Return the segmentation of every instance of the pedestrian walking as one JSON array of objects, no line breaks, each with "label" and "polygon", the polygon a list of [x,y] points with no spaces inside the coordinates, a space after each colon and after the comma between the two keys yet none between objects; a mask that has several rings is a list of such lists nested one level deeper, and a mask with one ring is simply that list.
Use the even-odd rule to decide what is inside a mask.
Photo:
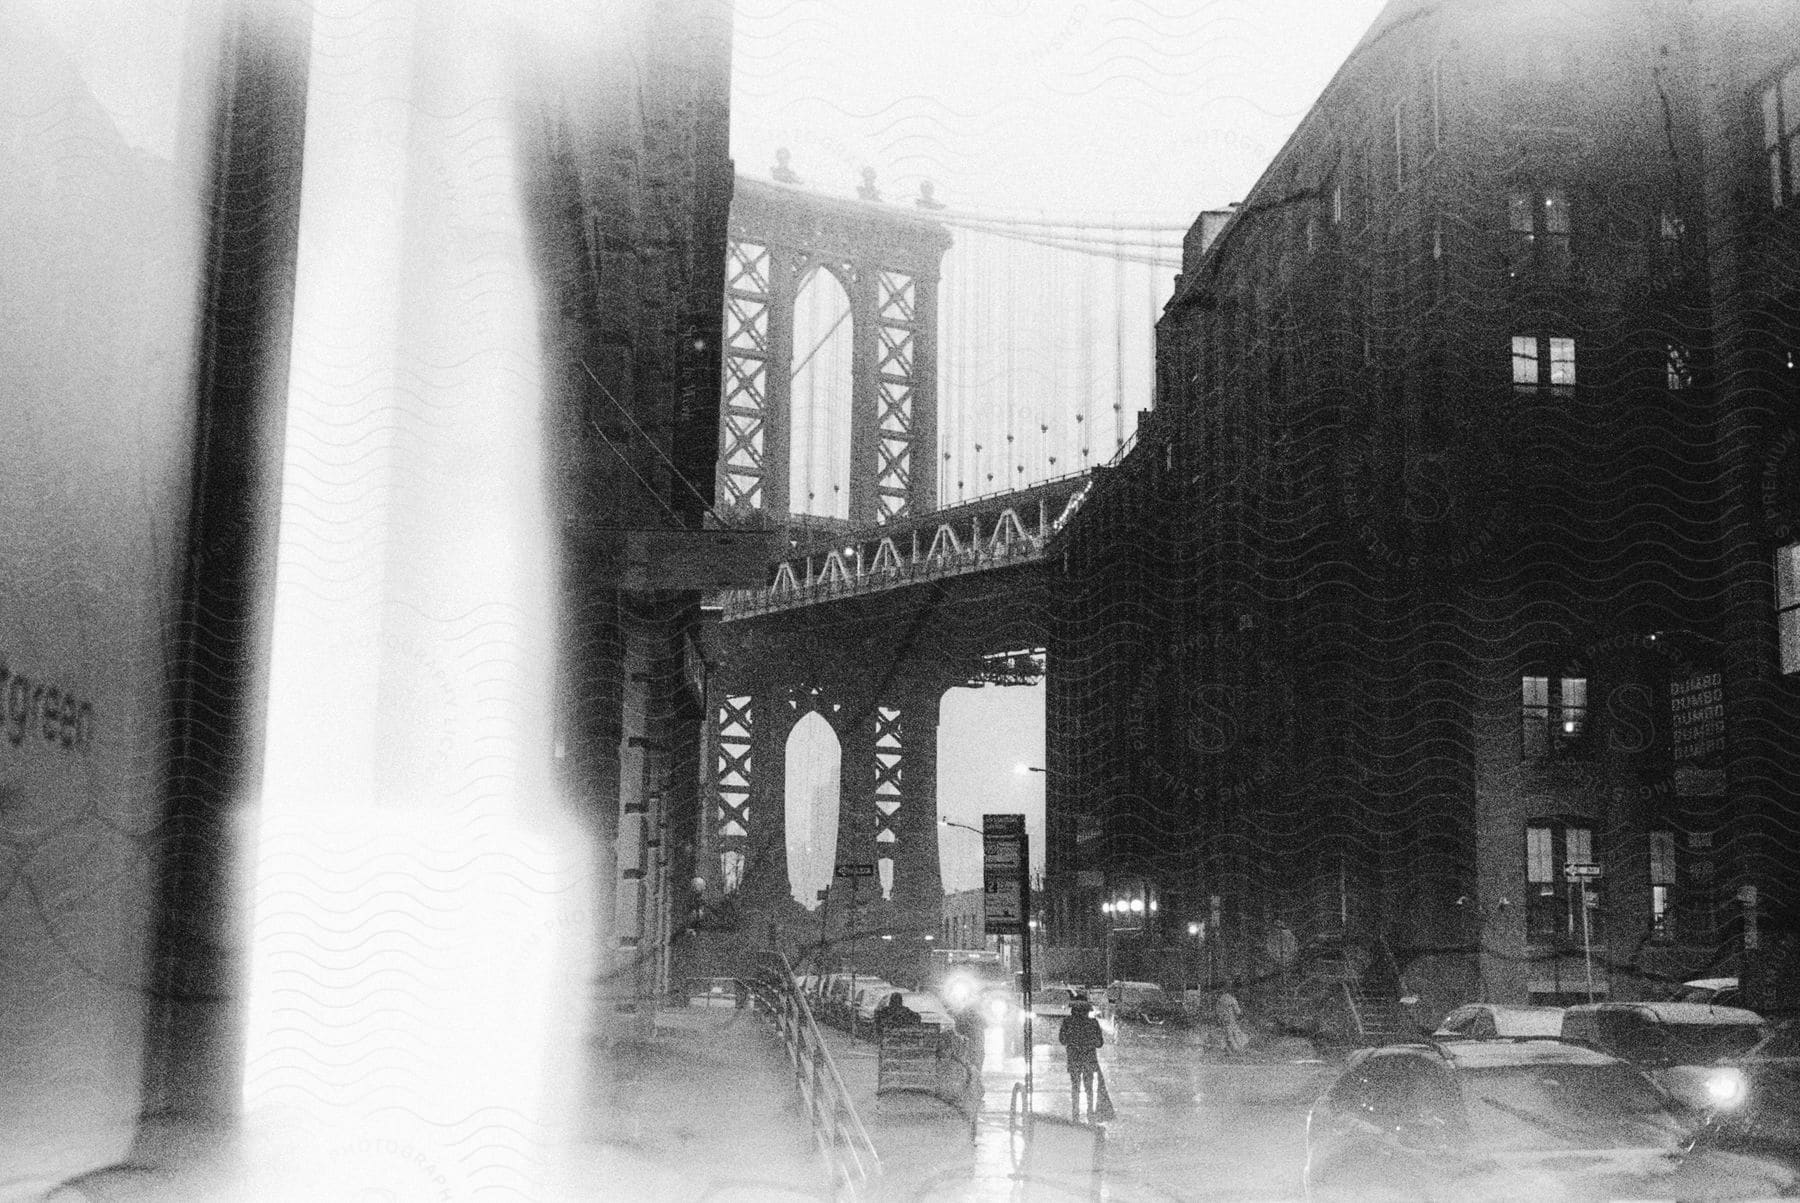
[{"label": "pedestrian walking", "polygon": [[1091,1005],[1082,999],[1070,1003],[1070,1013],[1062,1022],[1058,1040],[1066,1049],[1066,1064],[1071,1083],[1071,1119],[1079,1122],[1082,1098],[1085,1093],[1090,1121],[1095,1117],[1095,1077],[1099,1068],[1097,1051],[1105,1042],[1099,1022],[1091,1017]]},{"label": "pedestrian walking", "polygon": [[1244,1010],[1228,986],[1220,992],[1215,1001],[1215,1011],[1227,1051],[1235,1053],[1244,1051],[1249,1046],[1249,1036],[1240,1021]]}]

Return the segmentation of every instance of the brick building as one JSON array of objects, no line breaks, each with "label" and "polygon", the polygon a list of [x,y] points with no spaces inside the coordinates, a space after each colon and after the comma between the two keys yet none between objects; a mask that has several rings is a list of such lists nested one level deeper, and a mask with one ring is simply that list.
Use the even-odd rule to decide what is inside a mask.
[{"label": "brick building", "polygon": [[[1778,869],[1796,805],[1786,734],[1800,715],[1776,654],[1775,535],[1750,508],[1758,487],[1788,497],[1794,482],[1765,466],[1781,387],[1779,299],[1750,292],[1793,237],[1791,202],[1773,203],[1768,162],[1787,172],[1788,142],[1764,145],[1758,95],[1800,51],[1800,37],[1765,3],[1699,23],[1684,5],[1394,2],[1381,15],[1223,229],[1202,218],[1158,332],[1158,393],[1130,455],[1103,478],[1064,538],[1065,603],[1051,645],[1051,869],[1058,939],[1087,942],[1133,899],[1161,901],[1128,921],[1153,946],[1205,943],[1212,974],[1268,984],[1262,1003],[1300,1023],[1356,1023],[1350,1002],[1417,997],[1421,1018],[1468,998],[1556,1001],[1653,993],[1687,977],[1754,966],[1791,875]],[[1760,58],[1733,55],[1735,36],[1753,37]]]}]

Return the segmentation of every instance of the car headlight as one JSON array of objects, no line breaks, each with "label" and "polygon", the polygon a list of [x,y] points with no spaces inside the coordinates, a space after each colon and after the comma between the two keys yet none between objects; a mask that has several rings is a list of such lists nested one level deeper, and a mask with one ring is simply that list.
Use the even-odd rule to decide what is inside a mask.
[{"label": "car headlight", "polygon": [[1712,1070],[1705,1079],[1706,1094],[1711,1103],[1719,1107],[1735,1107],[1743,1102],[1748,1092],[1748,1084],[1742,1071],[1734,1066]]},{"label": "car headlight", "polygon": [[968,1005],[972,1000],[974,993],[973,985],[966,977],[951,978],[946,984],[944,994],[953,1007],[962,1007]]},{"label": "car headlight", "polygon": [[994,1022],[1000,1022],[1006,1019],[1010,1008],[1005,1000],[997,999],[989,999],[985,1006],[985,1011],[989,1019]]}]

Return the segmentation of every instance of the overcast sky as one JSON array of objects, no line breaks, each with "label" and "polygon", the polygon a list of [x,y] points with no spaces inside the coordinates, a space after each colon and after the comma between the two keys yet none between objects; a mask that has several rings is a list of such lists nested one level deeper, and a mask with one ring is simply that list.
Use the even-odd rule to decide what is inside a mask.
[{"label": "overcast sky", "polygon": [[1375,0],[737,0],[732,149],[741,172],[765,175],[779,145],[792,149],[794,167],[811,186],[851,194],[862,167],[874,167],[888,200],[913,196],[921,177],[934,180],[939,198],[957,207],[1155,214],[1182,220],[1242,196],[1382,6]]}]

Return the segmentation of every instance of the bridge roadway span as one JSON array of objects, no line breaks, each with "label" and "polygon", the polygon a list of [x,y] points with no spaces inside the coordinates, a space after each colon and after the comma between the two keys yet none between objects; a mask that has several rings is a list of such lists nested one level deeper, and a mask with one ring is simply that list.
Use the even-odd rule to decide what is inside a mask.
[{"label": "bridge roadway span", "polygon": [[1085,494],[1092,475],[1079,473],[1053,479],[1016,492],[998,494],[871,528],[852,528],[848,524],[815,519],[789,529],[789,552],[771,565],[769,583],[762,589],[726,590],[720,597],[723,621],[731,621],[983,571],[1040,561],[1049,538],[1073,516]]}]

